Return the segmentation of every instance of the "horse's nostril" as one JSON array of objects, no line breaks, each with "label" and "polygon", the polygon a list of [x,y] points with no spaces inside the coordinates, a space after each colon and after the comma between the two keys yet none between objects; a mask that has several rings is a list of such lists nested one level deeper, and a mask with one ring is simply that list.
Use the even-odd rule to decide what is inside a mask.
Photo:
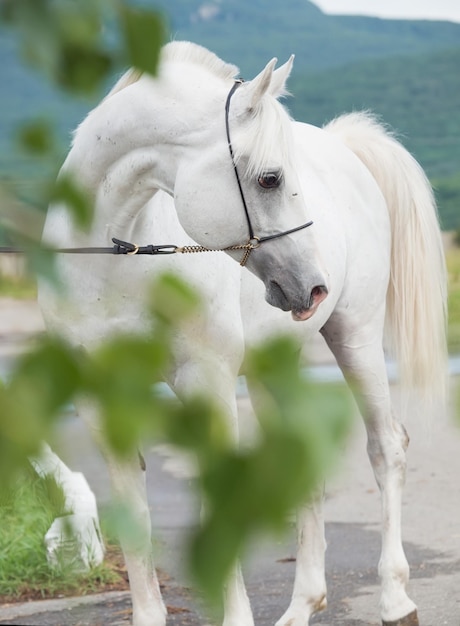
[{"label": "horse's nostril", "polygon": [[328,294],[327,286],[323,285],[317,285],[311,290],[309,307],[311,307],[318,304],[324,300]]},{"label": "horse's nostril", "polygon": [[327,286],[321,285],[313,287],[312,292],[311,292],[313,296],[318,296],[323,295],[321,294],[327,295],[328,291],[326,287]]}]

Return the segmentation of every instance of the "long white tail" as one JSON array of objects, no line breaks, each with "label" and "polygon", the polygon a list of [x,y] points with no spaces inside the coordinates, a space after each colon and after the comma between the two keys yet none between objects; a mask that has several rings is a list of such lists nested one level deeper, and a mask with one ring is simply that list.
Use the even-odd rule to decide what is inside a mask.
[{"label": "long white tail", "polygon": [[444,254],[435,201],[431,186],[422,168],[412,156],[376,118],[367,112],[344,114],[329,123],[324,129],[338,136],[363,162],[377,181],[386,200],[390,215],[392,234],[391,269],[390,282],[387,295],[387,307],[385,340],[399,363],[402,382],[423,392],[424,397],[438,397],[445,394],[447,353],[446,343],[447,279]]}]

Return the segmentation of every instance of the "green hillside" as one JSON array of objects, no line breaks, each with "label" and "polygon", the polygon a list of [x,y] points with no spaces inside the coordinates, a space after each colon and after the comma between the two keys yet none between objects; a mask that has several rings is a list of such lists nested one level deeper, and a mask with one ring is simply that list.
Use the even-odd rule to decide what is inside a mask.
[{"label": "green hillside", "polygon": [[[228,61],[238,65],[244,78],[252,78],[273,55],[283,61],[294,51],[296,60],[289,87],[294,96],[286,102],[295,118],[320,125],[344,111],[371,108],[399,132],[404,143],[420,161],[438,187],[444,226],[449,229],[460,227],[460,124],[460,24],[445,22],[383,20],[374,18],[329,16],[324,14],[313,4],[305,0],[285,0],[281,3],[268,0],[208,0],[157,0],[154,4],[163,10],[170,28],[170,38],[191,40],[206,46]],[[17,151],[14,143],[18,126],[25,120],[38,117],[50,120],[57,129],[56,140],[64,155],[70,140],[71,132],[95,102],[74,100],[56,91],[43,78],[21,64],[12,33],[0,30],[0,81],[3,86],[0,97],[0,178],[22,178],[24,195],[28,196],[29,182],[44,175],[38,163]],[[152,0],[136,0],[137,4],[152,6]]]},{"label": "green hillside", "polygon": [[392,58],[380,61],[368,60],[312,75],[307,74],[300,78],[294,76],[289,86],[294,96],[287,103],[293,115],[297,119],[319,125],[343,112],[355,110],[370,109],[375,112],[399,134],[403,142],[420,160],[429,175],[437,177],[448,176],[460,171],[460,71],[460,47],[452,50],[434,54]]},{"label": "green hillside", "polygon": [[[239,66],[243,76],[249,78],[254,76],[271,57],[276,56],[282,61],[293,53],[297,54],[294,75],[326,68],[341,66],[365,58],[384,58],[389,56],[432,52],[460,45],[460,24],[422,21],[387,20],[366,17],[334,16],[324,14],[316,5],[306,0],[284,0],[278,3],[271,0],[210,0],[204,4],[201,0],[157,0],[157,5],[163,7],[169,21],[172,35],[176,39],[189,39],[210,48],[226,60]],[[136,1],[151,6],[150,0]]]},{"label": "green hillside", "polygon": [[443,229],[460,229],[460,71],[460,48],[447,51],[435,54],[410,57],[397,57],[379,61],[375,60],[352,64],[348,66],[298,78],[294,76],[290,86],[294,97],[287,102],[293,116],[297,119],[320,125],[344,112],[355,110],[370,109],[394,129],[403,143],[416,157],[424,168],[435,187]]}]

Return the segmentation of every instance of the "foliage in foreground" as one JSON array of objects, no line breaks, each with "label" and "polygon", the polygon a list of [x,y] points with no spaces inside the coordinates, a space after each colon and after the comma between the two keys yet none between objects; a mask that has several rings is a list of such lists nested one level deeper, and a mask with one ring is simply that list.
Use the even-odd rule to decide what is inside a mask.
[{"label": "foliage in foreground", "polygon": [[35,454],[39,440],[49,438],[55,423],[64,408],[80,393],[100,404],[105,435],[113,451],[122,456],[135,451],[138,440],[165,441],[194,455],[199,469],[198,487],[207,504],[207,518],[191,539],[189,559],[192,574],[211,599],[217,600],[224,580],[237,554],[241,553],[252,536],[259,531],[281,531],[285,526],[288,513],[297,505],[305,501],[332,467],[335,456],[347,433],[350,397],[343,386],[319,389],[304,379],[298,367],[296,344],[290,339],[280,338],[252,352],[248,358],[248,378],[258,392],[261,433],[256,444],[249,449],[237,450],[228,434],[226,421],[211,398],[193,395],[180,404],[152,390],[152,382],[160,381],[170,359],[173,332],[198,305],[195,294],[173,277],[165,276],[158,281],[152,302],[167,303],[166,307],[152,307],[153,333],[145,338],[121,336],[100,347],[91,355],[79,351],[56,339],[44,339],[36,349],[21,360],[8,385],[0,390],[0,475],[3,481],[12,477],[12,470],[21,471],[29,456]]}]

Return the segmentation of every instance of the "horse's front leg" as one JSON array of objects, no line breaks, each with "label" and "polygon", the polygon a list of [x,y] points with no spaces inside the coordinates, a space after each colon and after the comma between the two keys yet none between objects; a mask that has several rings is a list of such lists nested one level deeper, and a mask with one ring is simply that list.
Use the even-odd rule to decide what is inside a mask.
[{"label": "horse's front leg", "polygon": [[120,533],[120,541],[128,574],[133,608],[133,626],[166,626],[166,609],[161,596],[160,588],[153,561],[151,537],[151,521],[147,498],[145,468],[139,453],[134,452],[126,457],[117,457],[104,442],[104,437],[100,428],[97,413],[91,403],[81,401],[78,406],[78,413],[87,423],[96,441],[100,446],[108,466],[114,495],[128,513],[132,524],[132,529]]},{"label": "horse's front leg", "polygon": [[[169,384],[179,397],[186,397],[195,391],[206,394],[210,398],[220,407],[222,415],[226,418],[231,436],[236,446],[239,440],[238,411],[236,399],[236,386],[238,370],[242,356],[238,359],[238,349],[233,350],[233,355],[224,358],[223,349],[216,349],[213,354],[219,358],[215,361],[210,356],[205,369],[198,359],[191,359],[176,370],[169,380]],[[223,603],[224,613],[223,626],[254,626],[253,616],[242,573],[240,563],[235,563],[223,590]],[[206,503],[203,503],[202,516],[206,516]]]},{"label": "horse's front leg", "polygon": [[254,621],[250,604],[246,589],[240,564],[236,563],[230,575],[224,590],[224,615],[223,626],[254,626]]},{"label": "horse's front leg", "polygon": [[[325,609],[327,604],[326,596],[325,561],[326,544],[323,512],[324,488],[320,487],[315,493],[310,494],[310,501],[297,510],[297,553],[294,586],[290,604],[288,608],[280,619],[276,622],[276,626],[308,626],[311,617],[316,613]],[[248,390],[253,408],[257,416],[258,399],[256,392],[249,386]]]},{"label": "horse's front leg", "polygon": [[325,552],[326,547],[323,512],[323,495],[321,492],[314,500],[299,511],[297,516],[298,544],[294,587],[290,606],[278,622],[275,626],[308,626],[311,616],[326,608]]},{"label": "horse's front leg", "polygon": [[132,532],[120,533],[120,539],[129,578],[133,609],[133,626],[164,626],[166,622],[166,608],[162,599],[158,580],[153,561],[151,538],[151,522],[149,509],[147,501],[145,468],[141,464],[141,460],[138,454],[134,454],[131,458],[122,459],[106,454],[107,461],[114,491],[116,496],[129,513],[129,517],[133,522]]}]

